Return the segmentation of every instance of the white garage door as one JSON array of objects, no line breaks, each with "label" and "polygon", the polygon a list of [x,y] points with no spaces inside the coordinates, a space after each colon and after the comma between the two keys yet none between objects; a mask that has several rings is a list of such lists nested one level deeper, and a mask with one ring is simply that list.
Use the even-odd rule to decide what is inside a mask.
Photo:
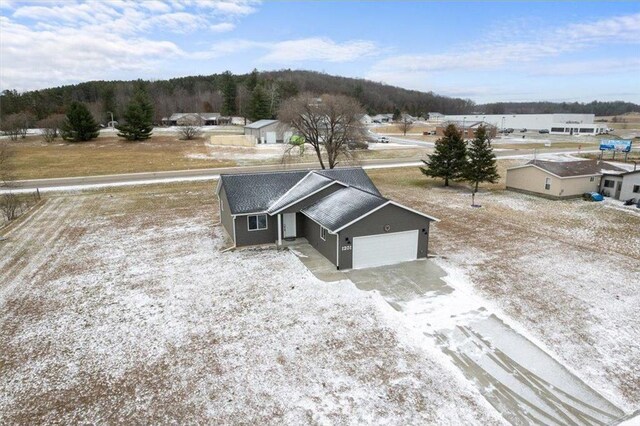
[{"label": "white garage door", "polygon": [[353,240],[352,268],[356,269],[393,264],[417,259],[418,243],[418,230],[411,231],[373,235],[372,236],[356,237]]},{"label": "white garage door", "polygon": [[266,143],[269,144],[275,144],[276,142],[276,132],[266,132]]}]

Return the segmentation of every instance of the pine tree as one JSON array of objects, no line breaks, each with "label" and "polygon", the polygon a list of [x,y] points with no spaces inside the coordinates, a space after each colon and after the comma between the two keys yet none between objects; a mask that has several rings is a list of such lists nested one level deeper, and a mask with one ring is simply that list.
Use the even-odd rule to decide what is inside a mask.
[{"label": "pine tree", "polygon": [[464,173],[464,179],[474,184],[474,195],[478,190],[478,186],[480,182],[485,182],[496,183],[500,177],[497,171],[496,158],[490,144],[490,138],[485,127],[481,126],[475,131],[474,138],[467,149],[468,159],[467,166]]},{"label": "pine tree", "polygon": [[261,86],[257,86],[252,93],[249,105],[248,116],[250,120],[255,121],[263,119],[271,118],[270,113],[270,103],[267,95],[264,90]]},{"label": "pine tree", "polygon": [[89,110],[84,104],[77,102],[72,102],[69,107],[66,115],[66,119],[61,126],[60,132],[63,139],[66,140],[75,142],[80,141],[87,141],[98,137],[99,133],[99,127]]},{"label": "pine tree", "polygon": [[398,121],[401,117],[401,112],[399,108],[395,107],[394,110],[392,120],[394,121]]},{"label": "pine tree", "polygon": [[223,99],[223,104],[221,110],[222,116],[232,116],[236,114],[236,94],[237,90],[235,78],[230,71],[226,71],[226,72],[222,74],[221,90]]},{"label": "pine tree", "polygon": [[148,95],[144,86],[140,83],[136,88],[135,93],[133,97],[127,106],[123,116],[125,123],[117,126],[118,136],[131,141],[147,140],[152,134],[153,126],[153,106],[150,101]]},{"label": "pine tree", "polygon": [[466,147],[461,133],[455,125],[451,124],[444,130],[444,136],[437,141],[435,145],[435,152],[431,155],[429,155],[427,160],[423,160],[426,166],[419,169],[427,176],[445,179],[444,186],[449,186],[449,180],[461,179],[466,168]]},{"label": "pine tree", "polygon": [[254,68],[254,69],[249,76],[245,84],[249,92],[253,92],[258,84],[259,80],[258,79],[258,73],[257,69]]}]

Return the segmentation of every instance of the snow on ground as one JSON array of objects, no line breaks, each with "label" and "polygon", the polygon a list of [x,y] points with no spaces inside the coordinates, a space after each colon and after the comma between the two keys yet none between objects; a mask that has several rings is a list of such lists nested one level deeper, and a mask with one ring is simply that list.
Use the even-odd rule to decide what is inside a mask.
[{"label": "snow on ground", "polygon": [[[552,355],[590,385],[626,411],[632,411],[640,407],[640,312],[640,293],[637,285],[640,274],[640,217],[627,211],[619,211],[604,203],[596,203],[579,200],[555,201],[507,191],[483,192],[475,198],[484,207],[477,209],[469,208],[470,196],[466,190],[440,187],[418,188],[412,183],[420,180],[419,173],[406,170],[406,187],[386,183],[385,170],[373,172],[375,182],[385,195],[443,220],[433,227],[430,244],[432,250],[460,269],[467,275],[475,290],[485,299],[492,302],[550,351]],[[395,170],[389,182],[397,182],[399,171]]]},{"label": "snow on ground", "polygon": [[212,225],[218,220],[211,186],[192,184],[140,191],[119,189],[111,192],[53,197],[22,226],[8,233],[0,247],[0,423],[135,423],[356,424],[492,424],[503,420],[438,352],[419,348],[411,332],[403,328],[394,311],[375,294],[360,292],[349,281],[327,284],[315,279],[291,252],[268,249],[252,249],[222,253],[225,244],[221,227]]}]

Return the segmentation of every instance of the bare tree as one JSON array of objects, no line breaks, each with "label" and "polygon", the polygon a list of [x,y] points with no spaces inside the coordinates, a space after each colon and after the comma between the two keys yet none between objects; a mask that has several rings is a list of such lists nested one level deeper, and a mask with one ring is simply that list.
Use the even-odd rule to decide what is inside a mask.
[{"label": "bare tree", "polygon": [[413,121],[409,118],[407,114],[403,114],[398,122],[398,126],[405,136],[406,136],[407,132],[412,129],[414,125]]},{"label": "bare tree", "polygon": [[24,119],[21,113],[14,113],[16,114],[11,114],[5,117],[0,124],[0,130],[4,135],[8,136],[11,141],[17,141],[19,137],[24,134]]},{"label": "bare tree", "polygon": [[0,195],[0,209],[7,221],[11,221],[17,218],[18,214],[18,210],[20,206],[20,201],[17,195],[11,192],[8,192]]},{"label": "bare tree", "polygon": [[[341,158],[352,161],[354,153],[349,149],[349,145],[364,140],[365,136],[364,127],[357,117],[363,113],[363,109],[356,99],[341,95],[324,95],[318,97],[310,93],[305,93],[284,101],[279,111],[278,117],[282,124],[289,127],[315,151],[321,168],[335,168]],[[290,149],[299,148],[299,145],[290,145]]]},{"label": "bare tree", "polygon": [[65,114],[54,114],[36,123],[41,130],[41,134],[45,142],[49,143],[54,141],[59,135],[59,130],[61,126],[65,119]]},{"label": "bare tree", "polygon": [[198,138],[202,135],[202,129],[198,126],[192,125],[186,124],[188,125],[183,125],[179,127],[178,132],[181,140],[192,140]]}]

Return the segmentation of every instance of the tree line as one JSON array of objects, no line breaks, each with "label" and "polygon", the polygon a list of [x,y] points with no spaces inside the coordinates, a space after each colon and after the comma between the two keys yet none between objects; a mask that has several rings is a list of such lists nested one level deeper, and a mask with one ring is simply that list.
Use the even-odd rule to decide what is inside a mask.
[{"label": "tree line", "polygon": [[589,103],[569,102],[554,103],[552,102],[506,102],[490,103],[476,106],[481,114],[540,114],[563,113],[571,113],[594,114],[597,116],[603,116],[622,115],[631,112],[640,112],[640,105],[628,102],[618,101],[609,101],[605,102],[597,101],[593,101]]}]

